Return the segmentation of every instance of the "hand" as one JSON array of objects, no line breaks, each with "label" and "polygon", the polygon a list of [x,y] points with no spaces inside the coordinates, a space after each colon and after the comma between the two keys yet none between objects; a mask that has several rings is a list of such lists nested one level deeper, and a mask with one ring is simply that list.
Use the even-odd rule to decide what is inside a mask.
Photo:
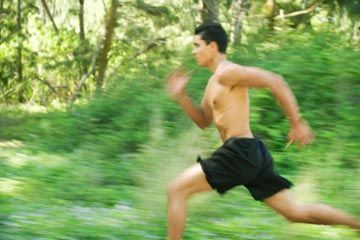
[{"label": "hand", "polygon": [[188,82],[190,78],[188,72],[187,72],[182,68],[178,68],[170,74],[167,78],[167,90],[171,97],[176,100],[180,100],[182,97],[186,96],[185,89]]},{"label": "hand", "polygon": [[310,127],[306,120],[302,119],[300,119],[297,123],[293,124],[288,135],[288,142],[287,147],[294,142],[297,142],[300,147],[305,146],[303,145],[309,144],[313,142],[315,138],[315,134]]}]

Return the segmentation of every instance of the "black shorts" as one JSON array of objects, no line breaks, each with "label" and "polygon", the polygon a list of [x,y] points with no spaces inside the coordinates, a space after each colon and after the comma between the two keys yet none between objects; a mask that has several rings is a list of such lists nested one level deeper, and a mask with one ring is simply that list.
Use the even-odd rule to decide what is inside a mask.
[{"label": "black shorts", "polygon": [[199,157],[197,161],[200,163],[208,182],[212,188],[217,190],[220,194],[224,194],[228,190],[239,185],[244,185],[249,191],[255,200],[262,200],[278,192],[283,189],[290,188],[292,183],[275,172],[273,164],[273,160],[262,141],[254,138],[238,138],[232,137],[225,141],[225,143],[218,149],[214,152],[210,158],[204,160]]}]

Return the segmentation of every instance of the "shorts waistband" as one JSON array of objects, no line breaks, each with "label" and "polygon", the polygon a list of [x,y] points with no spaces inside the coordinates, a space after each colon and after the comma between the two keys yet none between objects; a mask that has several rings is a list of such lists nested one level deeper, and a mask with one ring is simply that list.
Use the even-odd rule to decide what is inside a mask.
[{"label": "shorts waistband", "polygon": [[227,140],[225,140],[223,144],[225,144],[229,142],[231,142],[235,140],[246,141],[255,141],[259,142],[260,140],[258,138],[254,137],[253,138],[249,137],[232,137],[228,138]]}]

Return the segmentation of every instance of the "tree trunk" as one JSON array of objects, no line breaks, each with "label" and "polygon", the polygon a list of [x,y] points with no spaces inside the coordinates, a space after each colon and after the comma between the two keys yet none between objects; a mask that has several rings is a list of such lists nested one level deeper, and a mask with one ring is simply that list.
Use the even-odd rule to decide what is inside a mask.
[{"label": "tree trunk", "polygon": [[274,20],[275,12],[275,0],[266,0],[266,2],[263,8],[263,10],[264,14],[268,21],[268,29],[272,32],[274,29],[275,24]]},{"label": "tree trunk", "polygon": [[[84,47],[86,43],[85,42],[85,38],[84,21],[84,1],[86,0],[79,0],[80,7],[79,10],[79,25],[80,35],[79,33],[80,39],[80,43],[81,47]],[[84,59],[80,57],[80,67],[79,72],[80,70],[80,76],[82,76],[86,73],[87,69],[87,64],[81,59]],[[85,48],[81,48],[83,49]]]},{"label": "tree trunk", "polygon": [[84,1],[86,0],[79,0],[80,5],[79,16],[79,21],[80,33],[80,37],[81,41],[84,41],[85,39],[84,22]]},{"label": "tree trunk", "polygon": [[110,50],[112,39],[113,34],[116,23],[116,13],[118,5],[118,1],[116,0],[112,0],[110,10],[109,8],[109,13],[107,14],[106,25],[105,33],[105,37],[103,40],[101,51],[99,56],[99,60],[97,69],[97,73],[96,82],[97,90],[100,90],[103,86],[106,69],[108,64],[108,60],[107,56]]},{"label": "tree trunk", "polygon": [[52,15],[51,14],[47,4],[45,0],[41,0],[43,6],[46,12],[46,13],[51,21],[56,32],[57,33],[58,33],[58,29]]},{"label": "tree trunk", "polygon": [[20,87],[18,94],[18,101],[21,103],[25,102],[24,93],[23,80],[23,76],[22,57],[22,36],[21,29],[22,31],[21,20],[21,0],[18,0],[17,3],[17,27],[18,35],[17,60],[17,67],[18,83]]},{"label": "tree trunk", "polygon": [[236,45],[241,43],[241,42],[242,22],[243,18],[242,4],[243,0],[236,0],[234,3],[234,23],[233,44]]},{"label": "tree trunk", "polygon": [[360,41],[360,24],[359,22],[354,20],[353,27],[354,25],[352,32],[352,39],[355,43],[359,43]]},{"label": "tree trunk", "polygon": [[0,0],[0,16],[2,19],[2,16],[4,8],[4,0]]},{"label": "tree trunk", "polygon": [[219,9],[219,0],[203,0],[203,8],[201,14],[202,20],[205,21],[210,20],[214,21],[218,21]]},{"label": "tree trunk", "polygon": [[0,90],[2,94],[4,101],[6,107],[7,105],[8,107],[9,103],[7,99],[7,97],[5,93],[3,88],[0,88]]},{"label": "tree trunk", "polygon": [[[4,0],[0,0],[0,20],[2,17],[4,6]],[[1,29],[0,31],[0,40],[1,38]]]}]

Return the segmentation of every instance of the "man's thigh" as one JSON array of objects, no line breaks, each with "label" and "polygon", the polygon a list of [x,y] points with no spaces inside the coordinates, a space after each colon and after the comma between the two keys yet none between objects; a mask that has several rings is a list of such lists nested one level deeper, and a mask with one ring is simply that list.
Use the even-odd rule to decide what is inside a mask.
[{"label": "man's thigh", "polygon": [[298,206],[293,196],[288,189],[284,189],[279,192],[265,199],[264,200],[265,203],[279,213],[283,215],[296,211],[298,208]]},{"label": "man's thigh", "polygon": [[177,190],[184,191],[189,194],[200,192],[210,191],[213,189],[212,188],[207,181],[206,178],[205,174],[200,164],[199,163],[190,167],[184,171],[172,181],[171,185],[177,189]]}]

